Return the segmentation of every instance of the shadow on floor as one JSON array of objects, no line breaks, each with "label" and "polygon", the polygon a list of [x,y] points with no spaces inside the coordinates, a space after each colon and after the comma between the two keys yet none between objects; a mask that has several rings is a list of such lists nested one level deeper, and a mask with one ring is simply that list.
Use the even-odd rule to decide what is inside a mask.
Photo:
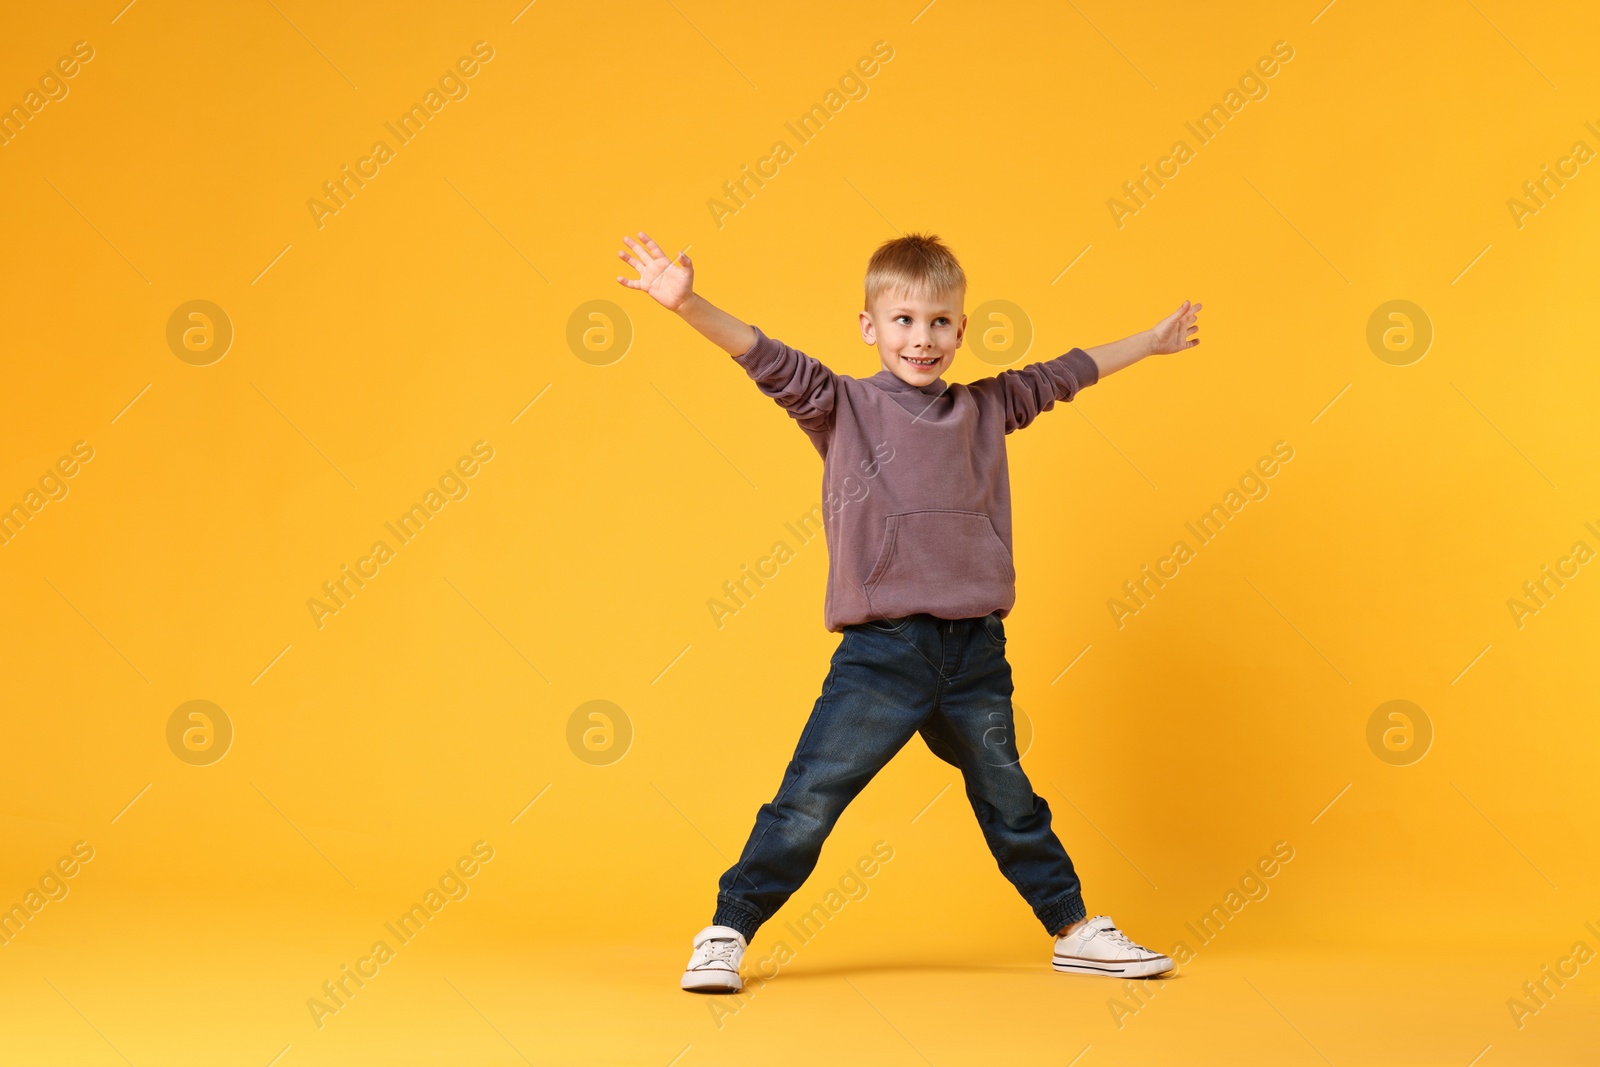
[{"label": "shadow on floor", "polygon": [[[1095,979],[1099,976],[1055,972],[1048,964],[980,964],[932,961],[894,961],[888,962],[813,967],[795,964],[785,968],[768,980],[758,972],[746,972],[746,981],[756,980],[776,983],[872,975],[939,974],[943,975],[984,974],[1047,977],[1059,979]],[[1180,980],[1177,972],[1130,980],[1162,982]]]}]

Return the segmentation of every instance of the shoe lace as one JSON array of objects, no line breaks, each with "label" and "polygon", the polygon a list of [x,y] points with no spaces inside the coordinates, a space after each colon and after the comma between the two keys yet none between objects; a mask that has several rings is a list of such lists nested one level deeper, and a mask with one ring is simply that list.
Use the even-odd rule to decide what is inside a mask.
[{"label": "shoe lace", "polygon": [[1099,931],[1100,935],[1104,937],[1123,948],[1139,952],[1149,953],[1151,950],[1131,940],[1119,929],[1114,926],[1106,926]]},{"label": "shoe lace", "polygon": [[731,939],[711,939],[701,944],[707,963],[714,960],[732,964],[737,942]]}]

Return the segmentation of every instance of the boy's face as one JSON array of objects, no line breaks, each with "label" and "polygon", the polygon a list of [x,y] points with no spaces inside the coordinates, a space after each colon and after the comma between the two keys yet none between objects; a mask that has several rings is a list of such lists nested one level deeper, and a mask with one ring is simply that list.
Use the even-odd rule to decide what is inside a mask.
[{"label": "boy's face", "polygon": [[870,310],[860,312],[860,325],[864,343],[877,345],[883,366],[901,380],[918,387],[931,384],[950,366],[964,334],[967,319],[962,310],[964,292],[951,292],[928,297],[914,297],[904,292],[886,291],[874,298]]}]

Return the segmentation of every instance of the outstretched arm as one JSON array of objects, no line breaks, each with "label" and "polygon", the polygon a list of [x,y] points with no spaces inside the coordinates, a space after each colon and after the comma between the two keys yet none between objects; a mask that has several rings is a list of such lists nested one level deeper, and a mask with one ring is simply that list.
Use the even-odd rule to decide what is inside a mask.
[{"label": "outstretched arm", "polygon": [[1196,317],[1202,306],[1185,301],[1176,311],[1154,327],[1118,341],[1085,349],[1075,348],[1057,358],[1003,371],[998,375],[970,383],[968,388],[985,404],[995,405],[1007,434],[1028,426],[1040,413],[1051,409],[1057,401],[1072,401],[1083,388],[1147,356],[1175,352],[1198,345]]},{"label": "outstretched arm", "polygon": [[1191,336],[1198,332],[1197,315],[1203,306],[1185,301],[1179,308],[1156,326],[1118,341],[1093,347],[1085,350],[1099,368],[1099,377],[1103,378],[1107,375],[1130,365],[1149,355],[1173,353],[1198,345],[1201,340]]},{"label": "outstretched arm", "polygon": [[634,254],[619,250],[617,255],[641,274],[636,281],[619,275],[616,281],[627,287],[644,291],[664,306],[675,312],[702,335],[732,356],[739,356],[749,351],[757,340],[755,330],[748,324],[711,304],[693,291],[693,266],[685,251],[671,261],[648,235],[639,231],[643,244],[625,235],[623,241]]},{"label": "outstretched arm", "polygon": [[620,250],[617,255],[640,272],[637,281],[618,276],[617,281],[626,287],[643,290],[729,354],[756,383],[761,392],[776,401],[809,435],[820,452],[831,426],[839,377],[817,360],[766,335],[757,328],[717,308],[693,292],[693,266],[683,251],[671,261],[645,232],[638,233],[644,244],[627,237],[622,238],[634,254]]}]

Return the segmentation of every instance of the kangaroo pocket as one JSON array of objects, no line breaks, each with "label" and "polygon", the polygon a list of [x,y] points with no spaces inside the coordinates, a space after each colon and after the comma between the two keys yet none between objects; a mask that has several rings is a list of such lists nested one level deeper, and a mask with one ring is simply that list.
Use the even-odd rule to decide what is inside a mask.
[{"label": "kangaroo pocket", "polygon": [[888,515],[879,554],[862,586],[872,612],[889,617],[919,612],[954,618],[980,616],[999,609],[1010,610],[1015,600],[1015,572],[1009,552],[986,513],[960,510],[925,510]]}]

